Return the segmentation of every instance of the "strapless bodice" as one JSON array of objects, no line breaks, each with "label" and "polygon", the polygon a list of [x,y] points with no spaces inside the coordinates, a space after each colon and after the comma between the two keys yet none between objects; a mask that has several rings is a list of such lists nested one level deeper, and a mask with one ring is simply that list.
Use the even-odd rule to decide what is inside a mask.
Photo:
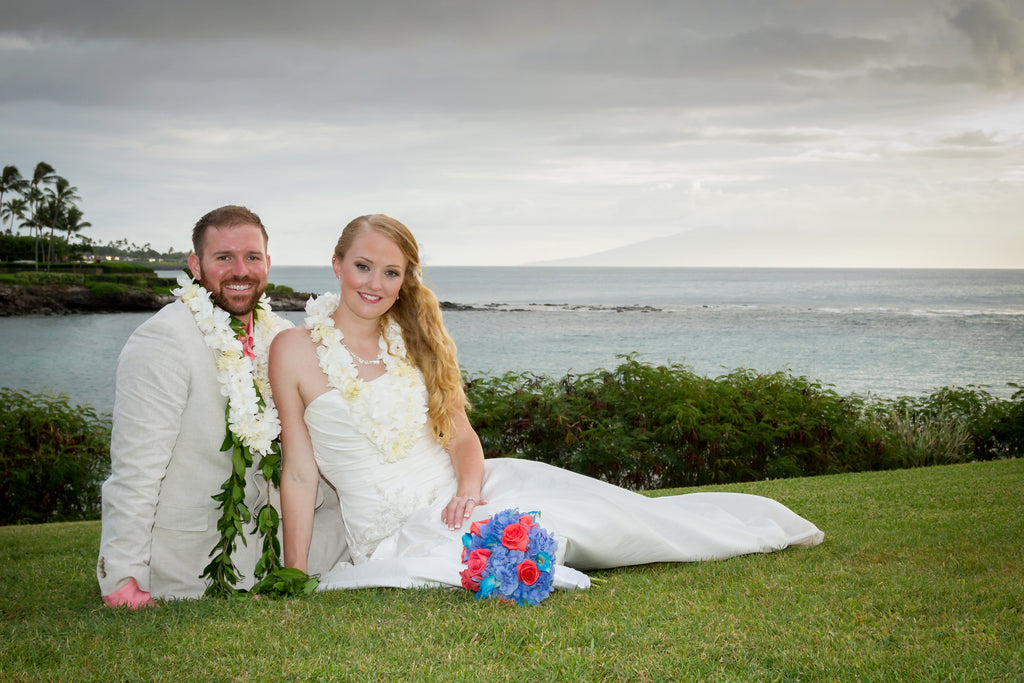
[{"label": "strapless bodice", "polygon": [[[347,403],[339,392],[332,390],[311,401],[304,414],[320,473],[337,489],[341,501],[349,545],[355,562],[365,561],[381,540],[392,534],[413,511],[433,505],[439,499],[449,500],[456,490],[456,479],[449,455],[434,439],[428,426],[424,426],[411,449],[399,460],[388,463],[375,443],[357,429]],[[371,383],[364,391],[372,390],[379,401],[386,401],[390,375],[385,374]],[[386,404],[378,402],[372,408],[379,413],[386,411]]]}]

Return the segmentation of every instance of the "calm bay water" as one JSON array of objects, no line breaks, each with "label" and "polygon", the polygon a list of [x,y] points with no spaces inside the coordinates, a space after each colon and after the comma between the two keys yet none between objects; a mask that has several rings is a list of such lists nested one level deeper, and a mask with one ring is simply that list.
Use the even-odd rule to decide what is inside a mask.
[{"label": "calm bay water", "polygon": [[[1009,397],[1015,391],[1007,382],[1024,383],[1024,271],[916,270],[510,268],[437,267],[427,270],[426,280],[442,300],[475,306],[480,310],[445,312],[445,320],[459,348],[461,364],[469,373],[527,371],[557,376],[618,365],[618,354],[635,353],[642,361],[683,363],[702,375],[717,376],[738,367],[767,372],[782,370],[816,379],[842,393],[871,393],[883,396],[917,395],[945,385],[981,385],[996,396]],[[6,353],[0,372],[0,386],[65,393],[74,403],[88,403],[102,411],[111,409],[117,355],[128,336],[149,314],[126,313],[56,317],[0,318],[0,341]],[[302,291],[336,291],[337,283],[329,267],[275,266],[270,281]],[[302,312],[284,312],[285,317],[301,325]]]}]

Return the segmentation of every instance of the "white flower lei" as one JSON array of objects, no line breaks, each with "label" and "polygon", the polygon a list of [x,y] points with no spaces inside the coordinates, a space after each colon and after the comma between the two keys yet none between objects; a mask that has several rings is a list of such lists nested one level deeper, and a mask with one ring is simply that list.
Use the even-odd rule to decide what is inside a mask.
[{"label": "white flower lei", "polygon": [[[280,422],[272,398],[268,375],[269,346],[275,335],[282,329],[281,320],[278,316],[271,314],[269,301],[264,294],[259,301],[263,310],[259,315],[254,311],[253,335],[255,360],[248,358],[243,352],[243,345],[231,328],[229,314],[213,304],[208,291],[182,273],[178,278],[179,287],[171,292],[188,306],[207,345],[219,353],[216,363],[222,395],[228,397],[228,429],[245,446],[262,457],[271,452],[273,442],[280,435]],[[260,406],[259,396],[265,405]]]},{"label": "white flower lei", "polygon": [[310,330],[312,342],[318,344],[317,351],[320,367],[328,378],[328,384],[344,397],[358,430],[378,448],[383,462],[395,462],[405,457],[427,420],[423,378],[420,371],[408,362],[400,327],[393,319],[385,326],[379,347],[388,372],[397,382],[397,400],[390,406],[386,416],[374,415],[371,404],[369,384],[358,376],[350,354],[342,343],[344,336],[335,326],[332,317],[341,299],[338,294],[326,293],[318,297],[311,297],[306,305],[305,326]]}]

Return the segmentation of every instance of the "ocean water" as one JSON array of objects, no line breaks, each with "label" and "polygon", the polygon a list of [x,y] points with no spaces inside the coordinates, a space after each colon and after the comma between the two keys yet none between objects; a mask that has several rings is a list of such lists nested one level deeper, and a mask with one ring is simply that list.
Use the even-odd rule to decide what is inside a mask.
[{"label": "ocean water", "polygon": [[[530,372],[555,376],[616,367],[624,353],[652,363],[678,362],[712,378],[740,367],[764,372],[785,371],[821,382],[837,391],[890,397],[919,395],[946,385],[980,385],[995,396],[1008,397],[1016,390],[1007,383],[1024,383],[1024,270],[663,269],[468,267],[428,268],[424,278],[442,300],[472,306],[474,310],[444,312],[446,323],[459,348],[460,363],[468,373]],[[0,318],[0,343],[5,351],[0,371],[0,386],[64,393],[75,403],[89,403],[102,412],[111,408],[117,355],[128,336],[149,314],[126,313],[55,317]],[[302,291],[336,291],[337,285],[330,267],[274,266],[270,281]],[[302,312],[284,312],[285,317],[301,325]]]}]

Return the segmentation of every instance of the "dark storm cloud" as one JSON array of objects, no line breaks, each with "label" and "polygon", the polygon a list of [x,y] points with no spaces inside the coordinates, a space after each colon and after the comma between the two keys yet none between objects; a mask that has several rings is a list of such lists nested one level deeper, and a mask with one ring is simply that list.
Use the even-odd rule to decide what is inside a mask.
[{"label": "dark storm cloud", "polygon": [[342,117],[372,107],[446,109],[519,113],[631,106],[737,106],[819,95],[832,78],[891,64],[900,48],[866,22],[836,9],[844,30],[823,30],[814,23],[835,23],[837,17],[821,15],[818,3],[594,2],[376,2],[372,3],[300,2],[135,2],[44,0],[11,7],[0,33],[26,41],[30,48],[7,51],[0,72],[0,96],[3,100],[64,101],[86,104],[107,101],[118,105],[188,107],[191,103],[220,98],[295,115],[296,110],[330,111]]},{"label": "dark storm cloud", "polygon": [[1018,88],[1024,85],[1024,20],[1011,14],[1007,6],[995,0],[975,0],[964,7],[952,17],[951,23],[969,38],[980,69],[989,84],[997,88]]},{"label": "dark storm cloud", "polygon": [[[51,2],[19,3],[6,17],[3,35],[16,37],[30,47],[7,50],[0,74],[0,97],[4,100],[58,101],[144,105],[171,102],[178,106],[219,96],[274,109],[301,106],[362,108],[368,102],[398,106],[533,109],[537,106],[580,109],[629,103],[660,106],[693,102],[736,102],[736,92],[749,101],[769,96],[774,86],[762,77],[777,70],[848,70],[884,59],[894,50],[887,40],[789,28],[763,27],[704,36],[696,31],[705,25],[718,26],[711,13],[688,9],[685,3],[665,9],[656,3],[518,3],[514,9],[487,3],[300,3],[238,2],[203,3]],[[713,76],[756,80],[749,87],[728,93],[718,84],[708,84],[699,92],[680,84]],[[636,77],[671,81],[660,88]]]}]

